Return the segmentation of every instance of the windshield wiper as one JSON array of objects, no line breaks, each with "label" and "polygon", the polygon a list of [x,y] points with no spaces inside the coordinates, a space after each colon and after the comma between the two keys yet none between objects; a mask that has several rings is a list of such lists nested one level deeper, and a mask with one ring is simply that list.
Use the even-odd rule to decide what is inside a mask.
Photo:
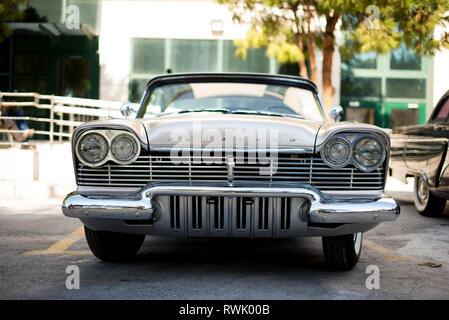
[{"label": "windshield wiper", "polygon": [[201,108],[193,109],[189,109],[181,110],[175,113],[178,114],[188,113],[195,112],[217,112],[226,113],[224,114],[230,113],[230,110],[223,108],[207,108],[203,107]]},{"label": "windshield wiper", "polygon": [[203,108],[187,109],[177,111],[169,112],[164,112],[160,113],[157,115],[158,117],[163,116],[178,114],[190,113],[199,112],[220,112],[226,114],[231,112],[227,109],[223,108],[209,108],[201,107]]},{"label": "windshield wiper", "polygon": [[263,111],[240,110],[239,110],[235,110],[229,113],[234,114],[240,114],[257,115],[270,116],[285,117],[289,117],[301,119],[306,119],[304,116],[296,114],[284,114],[271,112]]}]

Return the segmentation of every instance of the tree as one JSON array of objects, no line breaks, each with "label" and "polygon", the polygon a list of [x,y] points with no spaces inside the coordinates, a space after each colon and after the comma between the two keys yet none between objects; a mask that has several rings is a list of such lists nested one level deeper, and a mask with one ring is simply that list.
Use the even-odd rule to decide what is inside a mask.
[{"label": "tree", "polygon": [[[226,5],[232,11],[234,20],[241,23],[248,23],[252,26],[244,39],[236,40],[236,55],[244,58],[248,49],[266,47],[266,54],[277,59],[278,63],[297,62],[300,68],[300,76],[309,78],[316,83],[316,69],[314,55],[315,47],[323,51],[322,72],[323,103],[326,109],[332,105],[334,91],[331,80],[332,76],[333,55],[336,48],[348,59],[355,53],[372,51],[384,54],[396,48],[402,43],[420,54],[431,54],[443,47],[449,47],[449,33],[444,30],[449,24],[449,0],[286,0],[215,0]],[[339,29],[343,36],[341,43],[336,43],[336,34]],[[443,27],[438,38],[434,37],[437,26]],[[309,59],[310,77],[307,71],[305,59]]]},{"label": "tree", "polygon": [[25,0],[2,0],[0,4],[0,43],[11,34],[11,29],[7,26],[6,22],[16,21],[22,18],[23,14],[22,10],[20,10],[22,5],[27,1]]}]

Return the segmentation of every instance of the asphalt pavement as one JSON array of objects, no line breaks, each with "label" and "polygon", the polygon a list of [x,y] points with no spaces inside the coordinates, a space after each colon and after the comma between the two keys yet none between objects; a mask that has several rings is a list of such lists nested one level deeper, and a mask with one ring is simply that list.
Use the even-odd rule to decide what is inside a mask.
[{"label": "asphalt pavement", "polygon": [[[320,238],[280,239],[253,240],[249,239],[177,239],[147,236],[135,262],[119,264],[104,263],[98,260],[90,253],[82,231],[82,224],[77,220],[64,217],[60,211],[61,200],[54,199],[14,200],[2,199],[0,203],[0,299],[449,299],[449,205],[442,218],[428,218],[420,216],[410,202],[401,201],[402,214],[395,222],[382,224],[365,235],[362,255],[359,263],[352,271],[340,272],[330,271],[325,267]],[[79,271],[79,289],[68,289],[66,283],[74,267]],[[373,267],[379,271],[379,289],[374,288],[368,289],[366,284]]]}]

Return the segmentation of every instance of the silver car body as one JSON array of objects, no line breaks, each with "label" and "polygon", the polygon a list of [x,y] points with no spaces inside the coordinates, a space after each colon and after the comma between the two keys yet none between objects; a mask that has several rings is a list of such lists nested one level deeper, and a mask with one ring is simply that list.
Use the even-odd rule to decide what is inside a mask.
[{"label": "silver car body", "polygon": [[[390,143],[388,135],[382,129],[375,126],[348,122],[332,123],[287,117],[279,117],[253,114],[229,114],[197,112],[148,118],[139,113],[134,121],[128,119],[90,122],[79,126],[74,133],[72,143],[75,151],[78,139],[85,132],[94,130],[104,132],[119,130],[132,133],[140,143],[140,154],[134,163],[127,165],[107,163],[97,168],[82,165],[74,152],[74,165],[78,189],[67,196],[62,205],[63,212],[66,216],[78,218],[90,229],[139,234],[191,237],[289,237],[342,235],[370,230],[381,222],[395,220],[399,214],[399,207],[394,200],[384,194],[385,181],[388,168]],[[213,129],[224,134],[227,128],[244,130],[262,128],[277,131],[276,158],[278,171],[260,178],[257,173],[257,165],[250,167],[235,162],[233,158],[226,157],[226,151],[241,152],[247,158],[251,152],[258,152],[258,144],[246,144],[243,150],[223,150],[223,162],[219,164],[196,164],[191,156],[182,165],[170,163],[169,156],[175,145],[170,133],[177,129],[191,133],[196,123],[200,123],[202,130]],[[386,157],[382,165],[372,172],[363,172],[355,167],[335,168],[326,165],[320,155],[321,149],[328,139],[336,134],[354,136],[372,133],[384,142]],[[317,95],[316,86],[306,80],[289,76],[230,74],[187,74],[160,76],[150,81],[146,93],[163,84],[199,79],[204,82],[211,81],[236,81],[262,83],[275,83],[303,87]],[[207,147],[207,141],[201,141],[198,145],[176,143],[176,147],[189,150],[189,155]],[[271,162],[264,165],[269,170]]]}]

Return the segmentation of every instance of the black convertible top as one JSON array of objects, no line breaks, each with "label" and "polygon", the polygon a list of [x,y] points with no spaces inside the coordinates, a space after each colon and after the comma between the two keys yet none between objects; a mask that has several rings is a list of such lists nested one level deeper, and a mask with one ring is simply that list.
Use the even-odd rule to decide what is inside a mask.
[{"label": "black convertible top", "polygon": [[156,76],[148,81],[146,89],[149,90],[155,87],[167,84],[178,83],[207,82],[241,82],[267,84],[292,86],[299,87],[310,90],[317,94],[317,87],[313,82],[307,79],[296,76],[276,74],[248,73],[180,73],[176,74],[167,74]]}]

